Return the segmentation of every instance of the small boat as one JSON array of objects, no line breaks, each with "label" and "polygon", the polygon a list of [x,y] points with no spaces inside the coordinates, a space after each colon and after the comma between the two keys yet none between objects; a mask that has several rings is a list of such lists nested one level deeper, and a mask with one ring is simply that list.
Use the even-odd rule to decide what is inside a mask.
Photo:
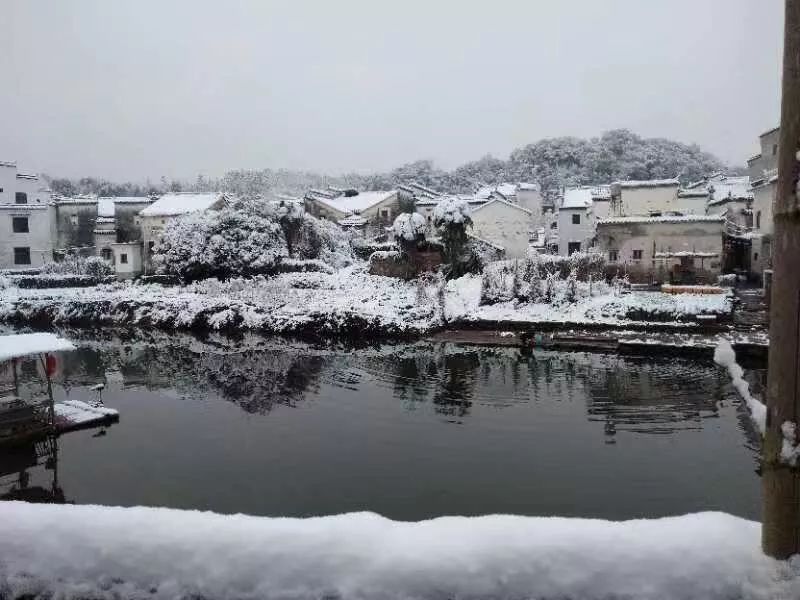
[{"label": "small boat", "polygon": [[[49,332],[0,336],[0,444],[13,443],[23,443],[68,431],[108,424],[120,418],[116,410],[102,406],[100,402],[87,402],[79,400],[66,400],[55,404],[52,392],[52,377],[59,365],[59,353],[74,350],[74,344]],[[35,362],[40,378],[38,385],[20,382],[20,374],[24,362]]]}]

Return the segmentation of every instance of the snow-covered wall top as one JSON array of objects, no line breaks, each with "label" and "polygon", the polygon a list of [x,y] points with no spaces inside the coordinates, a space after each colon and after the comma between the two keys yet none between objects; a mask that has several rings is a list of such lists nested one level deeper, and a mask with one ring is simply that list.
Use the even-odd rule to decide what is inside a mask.
[{"label": "snow-covered wall top", "polygon": [[51,333],[33,333],[31,334],[23,334],[0,336],[0,361],[5,361],[14,358],[18,358],[42,353],[62,351],[70,351],[75,349],[72,343]]},{"label": "snow-covered wall top", "polygon": [[726,218],[722,215],[669,215],[665,216],[652,217],[644,216],[636,216],[616,217],[598,220],[598,224],[614,224],[637,223],[670,223],[693,222],[722,222]]}]

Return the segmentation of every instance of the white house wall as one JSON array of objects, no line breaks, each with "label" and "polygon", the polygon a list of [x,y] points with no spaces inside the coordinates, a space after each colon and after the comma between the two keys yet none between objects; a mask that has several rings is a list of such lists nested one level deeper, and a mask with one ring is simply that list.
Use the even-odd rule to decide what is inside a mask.
[{"label": "white house wall", "polygon": [[527,258],[529,242],[530,216],[526,211],[502,202],[491,202],[472,212],[473,227],[468,233],[504,247],[507,259]]},{"label": "white house wall", "polygon": [[678,186],[674,186],[660,186],[629,188],[621,187],[620,192],[620,200],[614,207],[613,212],[618,216],[650,215],[657,212],[664,213],[672,211],[680,212],[677,194]]}]

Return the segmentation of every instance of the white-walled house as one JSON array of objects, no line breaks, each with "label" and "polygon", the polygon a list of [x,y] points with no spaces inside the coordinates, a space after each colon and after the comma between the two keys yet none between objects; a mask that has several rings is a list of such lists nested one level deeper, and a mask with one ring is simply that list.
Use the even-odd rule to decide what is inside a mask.
[{"label": "white-walled house", "polygon": [[674,215],[654,217],[641,216],[611,217],[599,220],[597,224],[597,248],[605,254],[609,266],[617,266],[620,272],[628,274],[633,282],[674,282],[691,283],[695,282],[714,283],[721,272],[723,248],[723,229],[725,217],[721,215]]},{"label": "white-walled house", "polygon": [[165,194],[153,203],[139,212],[139,221],[142,233],[143,251],[142,262],[146,271],[152,269],[152,257],[153,249],[168,222],[177,217],[196,212],[221,208],[227,201],[227,195],[218,192],[206,193],[179,192]]},{"label": "white-walled house", "polygon": [[130,279],[140,275],[143,271],[143,245],[141,241],[133,241],[131,242],[116,242],[111,244],[112,259],[117,278],[122,279]]},{"label": "white-walled house", "polygon": [[610,211],[615,216],[631,216],[636,215],[657,216],[680,211],[681,204],[678,200],[679,180],[673,177],[672,179],[633,181],[618,181],[611,184],[610,189],[611,198]]},{"label": "white-walled house", "polygon": [[531,212],[518,204],[509,202],[498,198],[494,198],[474,208],[470,213],[473,223],[469,233],[476,237],[503,248],[507,259],[521,259],[527,257],[529,245],[531,221]]},{"label": "white-walled house", "polygon": [[753,216],[751,237],[752,241],[750,265],[750,272],[758,277],[763,277],[764,270],[772,268],[772,241],[774,230],[774,222],[773,213],[777,187],[777,169],[765,172],[761,178],[753,182],[752,187],[753,196],[752,209]]},{"label": "white-walled house", "polygon": [[55,210],[52,203],[50,189],[35,175],[18,173],[16,164],[12,162],[0,162],[0,268],[21,269],[41,266],[54,260],[53,253],[55,236]]},{"label": "white-walled house", "polygon": [[558,210],[557,220],[558,226],[558,255],[569,256],[575,252],[588,251],[593,245],[597,220],[609,216],[610,206],[610,191],[609,186],[584,186],[565,190],[563,199]]}]

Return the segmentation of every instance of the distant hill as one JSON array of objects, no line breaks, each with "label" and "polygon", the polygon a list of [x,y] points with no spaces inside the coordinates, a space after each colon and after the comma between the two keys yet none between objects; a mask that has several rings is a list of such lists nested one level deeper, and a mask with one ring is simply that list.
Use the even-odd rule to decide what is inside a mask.
[{"label": "distant hill", "polygon": [[[274,169],[230,171],[219,180],[200,177],[194,182],[168,182],[162,178],[160,186],[128,184],[119,185],[92,178],[78,180],[52,179],[51,184],[56,192],[107,193],[118,189],[128,194],[132,187],[151,192],[154,187],[175,191],[179,189],[200,191],[218,189],[244,195],[279,193],[301,194],[309,188],[331,185],[369,190],[393,188],[400,184],[414,181],[444,192],[468,193],[483,185],[500,183],[504,181],[536,181],[546,190],[555,190],[565,186],[607,182],[629,179],[655,179],[677,177],[685,184],[718,170],[726,170],[726,165],[716,157],[695,145],[689,145],[663,138],[643,138],[625,129],[617,129],[591,139],[569,137],[547,138],[514,150],[506,161],[488,155],[448,171],[436,168],[431,160],[422,160],[404,165],[389,172],[369,175],[349,174],[338,176],[326,176],[320,173]],[[740,172],[737,167],[727,171]]]}]

